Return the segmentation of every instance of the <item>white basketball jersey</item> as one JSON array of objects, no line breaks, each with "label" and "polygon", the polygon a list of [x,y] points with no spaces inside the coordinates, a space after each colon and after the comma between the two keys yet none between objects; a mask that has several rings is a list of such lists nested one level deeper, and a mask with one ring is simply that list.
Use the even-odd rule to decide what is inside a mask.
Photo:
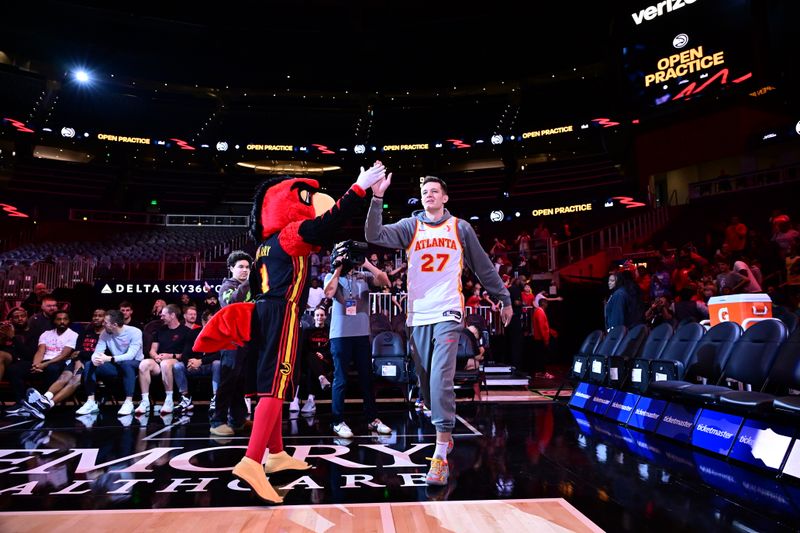
[{"label": "white basketball jersey", "polygon": [[417,220],[414,236],[407,250],[408,262],[408,310],[407,325],[412,326],[427,325],[449,320],[460,322],[464,314],[464,305],[461,282],[463,258],[463,250],[458,234],[458,219],[452,217],[437,226],[430,225]]}]

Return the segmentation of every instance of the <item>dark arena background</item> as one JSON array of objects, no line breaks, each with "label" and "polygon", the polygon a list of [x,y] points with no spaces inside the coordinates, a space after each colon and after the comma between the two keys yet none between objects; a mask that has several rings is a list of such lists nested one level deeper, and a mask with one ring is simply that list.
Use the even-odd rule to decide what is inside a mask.
[{"label": "dark arena background", "polygon": [[[0,531],[187,531],[797,531],[800,527],[800,231],[800,95],[797,3],[789,0],[646,0],[586,2],[462,3],[304,1],[219,4],[12,0],[4,3],[0,44],[0,442]],[[232,250],[257,251],[247,232],[255,189],[267,178],[285,175],[317,179],[323,191],[337,199],[378,159],[393,176],[383,201],[383,223],[394,223],[421,208],[421,178],[434,175],[448,183],[448,211],[471,225],[514,300],[512,323],[503,327],[500,303],[467,268],[461,272],[466,325],[475,325],[475,342],[461,341],[455,378],[457,415],[446,486],[427,485],[426,473],[437,439],[430,412],[421,404],[405,326],[407,251],[370,246],[367,257],[390,278],[391,288],[370,293],[371,393],[389,433],[371,431],[356,367],[348,372],[344,417],[353,435],[332,428],[331,366],[310,377],[313,400],[286,398],[282,423],[286,452],[313,468],[269,475],[284,504],[265,505],[230,472],[248,448],[250,417],[219,435],[210,423],[218,380],[211,371],[189,374],[188,391],[173,389],[165,406],[165,383],[155,375],[149,388],[153,411],[129,412],[120,380],[99,379],[93,411],[81,376],[68,383],[41,365],[42,333],[74,338],[67,357],[93,364],[88,334],[103,331],[104,311],[123,308],[126,326],[142,329],[145,361],[162,325],[158,300],[177,305],[179,319],[197,327],[218,309],[216,298]],[[331,247],[323,247],[308,263],[315,282],[302,331],[314,329],[314,309],[331,307],[321,290],[331,269]],[[364,240],[364,212],[340,229],[338,240]],[[216,369],[220,355],[183,353]],[[132,404],[141,402],[141,371]]]}]

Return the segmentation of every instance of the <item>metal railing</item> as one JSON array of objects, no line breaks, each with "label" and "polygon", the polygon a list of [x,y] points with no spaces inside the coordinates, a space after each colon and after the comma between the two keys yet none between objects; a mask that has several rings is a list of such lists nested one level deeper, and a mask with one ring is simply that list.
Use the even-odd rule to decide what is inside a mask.
[{"label": "metal railing", "polygon": [[665,225],[669,219],[669,210],[666,206],[658,209],[653,209],[642,214],[623,221],[565,241],[557,242],[551,238],[548,248],[549,270],[555,271],[562,267],[587,258],[601,251],[614,247],[623,248],[628,244],[638,239],[646,238]]},{"label": "metal railing", "polygon": [[725,176],[689,184],[689,202],[706,197],[783,184],[800,180],[800,166],[796,165],[782,167],[730,176]]},{"label": "metal railing", "polygon": [[92,284],[96,281],[163,280],[182,280],[212,278],[223,278],[227,276],[227,269],[224,261],[212,261],[246,245],[248,236],[241,234],[223,243],[219,243],[201,252],[164,252],[159,261],[132,261],[121,258],[101,264],[95,259],[80,259],[45,261],[38,261],[28,265],[21,264],[4,268],[0,274],[0,294],[5,301],[22,301],[32,292],[35,283],[45,283],[48,288],[72,288],[79,283],[87,283]]}]

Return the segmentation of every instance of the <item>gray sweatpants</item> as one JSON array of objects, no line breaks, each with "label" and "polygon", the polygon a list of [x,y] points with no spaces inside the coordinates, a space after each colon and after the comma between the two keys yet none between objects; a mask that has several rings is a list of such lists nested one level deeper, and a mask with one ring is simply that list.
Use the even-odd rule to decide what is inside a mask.
[{"label": "gray sweatpants", "polygon": [[454,379],[459,336],[464,326],[459,322],[449,320],[433,324],[410,327],[411,351],[420,381],[423,398],[431,410],[432,422],[438,432],[451,432],[455,425],[456,407],[454,387]]}]

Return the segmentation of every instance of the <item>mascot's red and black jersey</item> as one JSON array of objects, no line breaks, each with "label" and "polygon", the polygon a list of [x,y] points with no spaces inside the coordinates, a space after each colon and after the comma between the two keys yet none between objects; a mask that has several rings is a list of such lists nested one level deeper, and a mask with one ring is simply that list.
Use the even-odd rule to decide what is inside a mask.
[{"label": "mascot's red and black jersey", "polygon": [[356,214],[365,206],[364,191],[355,186],[346,192],[341,199],[317,217],[314,203],[317,197],[330,198],[318,193],[319,187],[315,179],[284,179],[267,181],[258,191],[251,218],[251,235],[259,244],[251,273],[250,284],[253,297],[283,298],[298,304],[304,309],[308,297],[309,255],[321,246],[332,243],[342,223]]},{"label": "mascot's red and black jersey", "polygon": [[300,317],[307,303],[310,254],[321,246],[333,243],[342,225],[366,207],[365,191],[355,184],[334,204],[330,197],[319,192],[317,180],[298,178],[278,178],[264,183],[257,192],[251,216],[251,235],[259,244],[249,281],[255,304],[232,304],[222,309],[202,331],[194,347],[200,351],[215,351],[250,341],[249,374],[257,380],[248,387],[260,395],[284,398],[293,375],[299,337]]}]

